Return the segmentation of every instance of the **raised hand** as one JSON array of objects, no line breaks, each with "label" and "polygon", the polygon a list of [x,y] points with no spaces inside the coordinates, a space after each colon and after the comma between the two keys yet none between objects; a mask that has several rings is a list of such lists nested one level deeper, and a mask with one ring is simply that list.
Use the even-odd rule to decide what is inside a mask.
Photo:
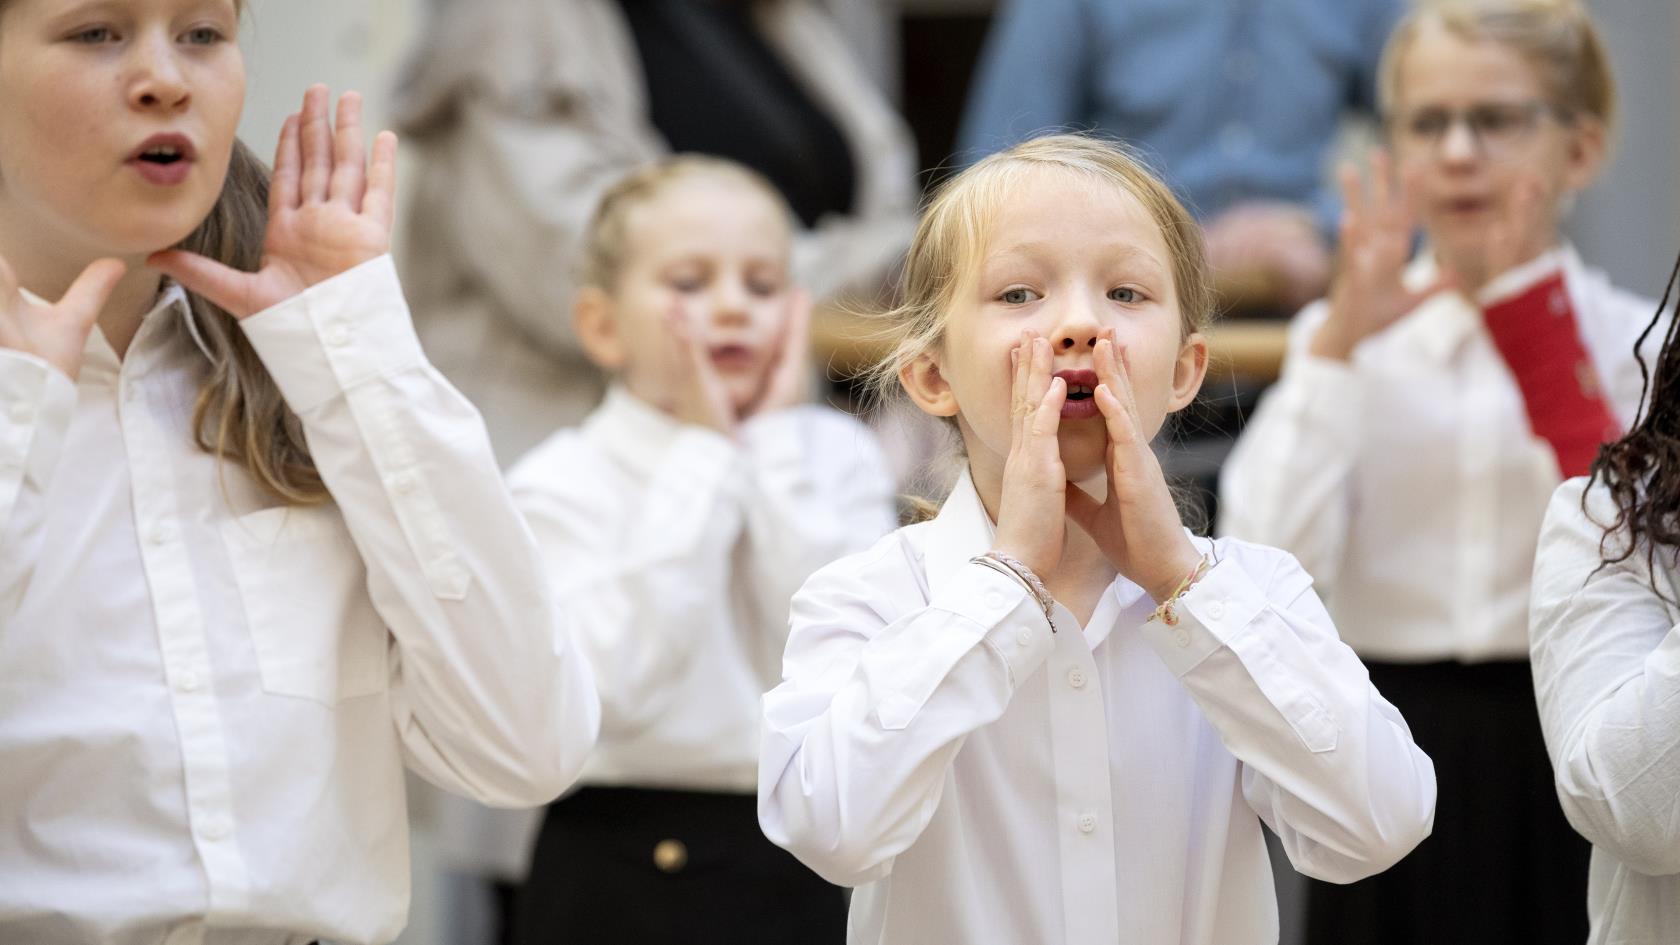
[{"label": "raised hand", "polygon": [[1041,580],[1048,581],[1061,560],[1065,530],[1065,496],[1068,490],[1058,437],[1060,414],[1066,399],[1066,382],[1052,375],[1052,350],[1049,341],[1030,331],[1023,331],[1019,345],[1012,351],[1013,368],[1011,449],[1005,463],[994,550],[1008,554],[1032,570]]},{"label": "raised hand", "polygon": [[85,344],[107,300],[128,267],[121,260],[106,258],[89,263],[58,303],[42,305],[25,299],[22,295],[14,272],[4,259],[0,259],[0,347],[30,354],[41,358],[73,380],[77,378]]},{"label": "raised hand", "polygon": [[1410,257],[1415,223],[1386,154],[1379,150],[1372,155],[1369,196],[1365,192],[1356,169],[1346,165],[1338,171],[1344,206],[1339,228],[1339,254],[1330,289],[1328,318],[1312,342],[1312,352],[1318,356],[1346,360],[1359,341],[1387,327],[1435,293],[1451,286],[1456,280],[1450,272],[1420,291],[1408,290],[1401,280]]},{"label": "raised hand", "polygon": [[268,216],[261,269],[254,273],[240,271],[203,256],[178,250],[155,253],[147,262],[239,318],[250,316],[388,251],[394,215],[396,136],[386,131],[376,137],[369,162],[363,142],[360,95],[346,92],[338,103],[336,129],[328,114],[329,90],[319,84],[306,91],[301,112],[288,117],[280,134],[270,186]]},{"label": "raised hand", "polygon": [[804,401],[808,393],[810,373],[809,333],[812,305],[810,294],[800,288],[789,292],[787,310],[763,393],[744,414],[752,416],[792,407]]},{"label": "raised hand", "polygon": [[1127,368],[1115,348],[1111,330],[1106,330],[1094,349],[1094,367],[1100,381],[1093,396],[1104,418],[1108,439],[1106,451],[1107,494],[1100,503],[1074,485],[1066,490],[1066,514],[1097,543],[1116,570],[1150,594],[1158,602],[1167,598],[1201,558],[1186,534],[1158,460],[1149,445],[1149,435],[1142,427]]},{"label": "raised hand", "polygon": [[726,435],[733,435],[738,423],[737,415],[726,388],[719,377],[703,335],[692,317],[679,300],[666,314],[665,323],[674,341],[676,360],[672,376],[667,379],[663,409],[681,421],[715,430]]},{"label": "raised hand", "polygon": [[1532,173],[1523,173],[1512,186],[1509,197],[1488,227],[1481,263],[1483,280],[1489,280],[1529,261],[1543,252],[1554,233],[1554,223],[1546,217],[1555,197],[1549,200],[1541,179]]}]

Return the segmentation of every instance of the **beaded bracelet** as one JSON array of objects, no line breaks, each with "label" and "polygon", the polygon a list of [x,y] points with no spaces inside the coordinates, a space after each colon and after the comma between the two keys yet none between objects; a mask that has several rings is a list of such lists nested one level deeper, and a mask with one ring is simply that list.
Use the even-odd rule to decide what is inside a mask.
[{"label": "beaded bracelet", "polygon": [[1151,615],[1150,620],[1159,620],[1167,626],[1177,626],[1179,619],[1174,608],[1178,600],[1194,586],[1207,572],[1213,564],[1211,558],[1204,554],[1195,566],[1178,585],[1171,595],[1159,605]]},{"label": "beaded bracelet", "polygon": [[1028,567],[1010,555],[996,551],[989,551],[970,559],[971,563],[978,563],[1010,576],[1020,582],[1035,599],[1043,611],[1052,632],[1057,632],[1052,616],[1053,598],[1041,579]]}]

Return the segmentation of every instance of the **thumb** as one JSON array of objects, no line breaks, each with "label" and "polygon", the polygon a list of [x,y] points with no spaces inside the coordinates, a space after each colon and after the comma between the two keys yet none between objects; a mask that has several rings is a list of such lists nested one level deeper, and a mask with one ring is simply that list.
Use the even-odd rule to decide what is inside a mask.
[{"label": "thumb", "polygon": [[90,263],[75,280],[55,308],[66,316],[78,327],[90,332],[115,287],[126,273],[128,267],[123,261],[112,258],[102,258]]},{"label": "thumb", "polygon": [[202,296],[238,318],[246,318],[260,309],[251,306],[249,286],[253,274],[237,270],[202,255],[182,250],[168,250],[152,254],[147,261],[148,265],[164,273],[190,291]]}]

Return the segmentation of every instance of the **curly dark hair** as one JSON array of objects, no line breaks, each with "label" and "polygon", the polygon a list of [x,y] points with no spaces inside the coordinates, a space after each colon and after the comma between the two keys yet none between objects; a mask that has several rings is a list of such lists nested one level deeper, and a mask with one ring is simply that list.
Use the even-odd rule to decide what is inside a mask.
[{"label": "curly dark hair", "polygon": [[[1608,488],[1618,511],[1614,522],[1600,523],[1606,530],[1600,544],[1601,567],[1627,560],[1643,544],[1648,568],[1654,573],[1658,546],[1680,559],[1680,342],[1680,318],[1669,319],[1654,371],[1647,366],[1642,350],[1649,336],[1660,326],[1680,279],[1680,258],[1677,259],[1657,309],[1637,341],[1634,353],[1642,373],[1642,391],[1638,418],[1629,433],[1601,448],[1594,462],[1582,506],[1586,512],[1586,495],[1600,481]],[[1611,536],[1624,536],[1616,542],[1619,553],[1611,551]]]}]

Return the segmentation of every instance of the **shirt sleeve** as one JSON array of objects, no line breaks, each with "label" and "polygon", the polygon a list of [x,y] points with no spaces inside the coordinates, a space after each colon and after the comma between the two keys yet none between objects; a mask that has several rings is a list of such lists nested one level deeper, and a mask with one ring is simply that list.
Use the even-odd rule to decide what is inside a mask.
[{"label": "shirt sleeve", "polygon": [[1141,633],[1183,684],[1241,765],[1244,798],[1282,841],[1292,863],[1302,874],[1346,884],[1389,868],[1431,833],[1437,791],[1432,762],[1416,745],[1400,713],[1377,692],[1357,656],[1339,638],[1306,573],[1288,555],[1220,543],[1221,560],[1176,604],[1177,626],[1154,620],[1145,624]]},{"label": "shirt sleeve", "polygon": [[242,327],[302,424],[314,461],[367,567],[369,597],[395,639],[391,708],[409,765],[436,784],[494,806],[528,806],[548,802],[575,779],[596,735],[600,708],[587,666],[574,652],[534,542],[504,486],[480,416],[426,361],[415,338],[392,262],[387,255],[357,267],[242,322]]},{"label": "shirt sleeve", "polygon": [[9,349],[0,349],[0,549],[0,622],[14,614],[32,578],[44,537],[47,514],[45,494],[60,457],[76,403],[76,386],[67,376],[38,357]]},{"label": "shirt sleeve", "polygon": [[790,599],[816,570],[849,554],[866,550],[894,527],[893,482],[879,444],[867,427],[851,418],[814,406],[775,412],[750,421],[741,432],[750,467],[749,492],[743,504],[748,537],[753,594],[766,636],[761,642],[767,666],[779,666],[785,644]]},{"label": "shirt sleeve", "polygon": [[895,598],[927,600],[916,589],[891,587],[907,580],[902,539],[895,533],[866,554],[840,561],[815,574],[794,598],[783,682],[765,697],[759,780],[759,819],[765,835],[831,882],[853,886],[888,875],[893,859],[913,844],[935,813],[953,761],[968,734],[1001,717],[1017,687],[1045,662],[1052,648],[1051,629],[1036,601],[1014,579],[974,563],[923,606],[885,611],[872,602]]},{"label": "shirt sleeve", "polygon": [[[1586,479],[1565,482],[1554,495],[1542,529],[1532,585],[1531,656],[1543,733],[1554,768],[1557,793],[1569,822],[1593,844],[1638,873],[1654,876],[1680,874],[1680,633],[1675,605],[1661,599],[1642,547],[1626,560],[1601,566],[1602,525],[1616,520],[1616,505],[1602,486],[1586,493]],[[1613,539],[1607,547],[1613,556],[1628,546]],[[1663,592],[1673,597],[1673,582],[1665,578]]]},{"label": "shirt sleeve", "polygon": [[603,708],[602,737],[636,731],[669,712],[676,689],[669,682],[685,673],[696,644],[692,615],[729,609],[733,547],[741,535],[739,483],[744,465],[739,450],[722,435],[699,427],[685,427],[662,453],[652,478],[626,485],[596,450],[586,448],[574,434],[575,451],[542,448],[509,475],[516,503],[532,527],[544,557],[549,581],[567,606],[576,643],[593,669]]},{"label": "shirt sleeve", "polygon": [[1353,501],[1353,475],[1360,449],[1361,385],[1354,363],[1313,356],[1306,348],[1329,312],[1325,303],[1319,301],[1302,312],[1291,329],[1290,350],[1281,379],[1270,389],[1240,435],[1220,474],[1220,532],[1289,551],[1317,581],[1321,592],[1332,593],[1348,537]]},{"label": "shirt sleeve", "polygon": [[973,88],[961,124],[957,156],[964,165],[1037,134],[1088,122],[1085,103],[1090,95],[1088,52],[1085,43],[1090,31],[1081,0],[1008,0],[994,21],[977,66]]}]

